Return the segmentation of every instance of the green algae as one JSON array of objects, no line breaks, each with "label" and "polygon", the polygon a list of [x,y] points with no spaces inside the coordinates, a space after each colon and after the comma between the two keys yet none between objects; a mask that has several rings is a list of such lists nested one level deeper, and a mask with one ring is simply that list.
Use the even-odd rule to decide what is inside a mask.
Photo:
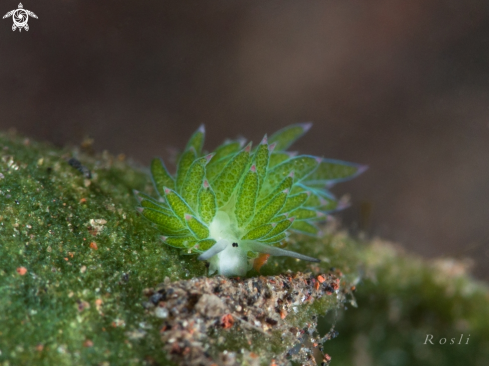
[{"label": "green algae", "polygon": [[[167,277],[173,281],[206,275],[205,265],[193,256],[180,255],[179,250],[162,244],[158,238],[158,231],[138,214],[132,189],[152,194],[152,185],[146,171],[106,153],[96,156],[81,153],[76,149],[60,149],[10,134],[0,134],[0,290],[0,365],[167,365],[159,333],[162,321],[145,311],[143,290],[162,282]],[[271,258],[258,272],[252,270],[248,276],[271,275],[293,271],[320,273],[330,271],[331,266],[342,272],[342,287],[347,289],[358,283],[356,293],[347,293],[348,310],[343,312],[336,327],[341,336],[325,344],[325,351],[333,357],[333,364],[354,365],[450,365],[454,364],[483,365],[489,358],[489,292],[485,285],[477,283],[464,273],[454,274],[439,262],[424,261],[401,252],[388,245],[362,243],[343,234],[329,232],[319,239],[296,235],[286,248],[322,259],[322,263],[309,263],[286,257]],[[286,317],[290,326],[300,328],[314,317],[344,307],[335,295],[299,308],[297,313]],[[252,338],[260,351],[270,359],[288,349],[280,334],[267,335],[256,333]],[[426,333],[435,334],[435,339],[471,333],[469,347],[432,346],[421,348]],[[233,328],[216,332],[226,340],[219,347],[237,351],[251,339],[242,332]],[[92,179],[88,179],[66,161],[74,156],[92,171]],[[329,331],[326,323],[322,332]]]},{"label": "green algae", "polygon": [[[391,244],[379,241],[375,241],[363,250],[361,256],[367,274],[355,293],[359,306],[342,312],[336,328],[340,335],[326,346],[329,352],[337,364],[348,366],[362,365],[367,366],[402,366],[406,365],[437,366],[460,365],[481,366],[489,364],[489,289],[487,284],[474,280],[468,272],[464,262],[451,259],[439,259],[428,261],[405,253]],[[328,329],[328,321],[323,321],[323,332]],[[432,335],[432,345],[427,339],[427,335]]]},{"label": "green algae", "polygon": [[[136,215],[132,188],[149,191],[150,183],[145,174],[106,154],[99,157],[84,156],[80,159],[92,172],[93,177],[90,181],[66,162],[73,152],[3,134],[0,138],[0,166],[3,177],[0,181],[0,362],[5,365],[36,364],[43,365],[102,364],[140,364],[144,357],[165,360],[158,346],[156,324],[148,323],[140,303],[142,289],[167,277],[174,279],[204,274],[204,266],[191,257],[182,257],[172,248],[160,245],[155,239],[157,232]],[[140,340],[131,340],[127,332],[148,333]],[[28,271],[23,275],[17,274],[17,269],[23,267]]]}]

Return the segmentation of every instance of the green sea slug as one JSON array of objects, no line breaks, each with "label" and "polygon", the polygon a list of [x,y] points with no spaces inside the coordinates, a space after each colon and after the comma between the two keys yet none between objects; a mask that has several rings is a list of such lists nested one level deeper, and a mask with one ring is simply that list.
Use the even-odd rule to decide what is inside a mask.
[{"label": "green sea slug", "polygon": [[314,236],[320,234],[316,223],[326,220],[327,215],[345,207],[327,189],[335,184],[352,178],[365,171],[366,166],[306,155],[297,155],[286,150],[312,126],[309,122],[284,127],[269,138],[265,136],[259,145],[253,148],[251,142],[245,146],[245,140],[227,140],[211,154],[203,151],[205,132],[203,125],[192,135],[178,161],[176,174],[172,175],[161,159],[154,159],[151,164],[152,179],[160,198],[156,199],[139,192],[135,192],[140,204],[139,210],[144,217],[157,226],[162,234],[161,239],[167,245],[178,248],[189,254],[199,254],[198,258],[210,262],[209,275],[215,272],[227,276],[244,276],[260,253],[276,256],[288,256],[308,261],[320,261],[311,257],[280,248],[292,230]]}]

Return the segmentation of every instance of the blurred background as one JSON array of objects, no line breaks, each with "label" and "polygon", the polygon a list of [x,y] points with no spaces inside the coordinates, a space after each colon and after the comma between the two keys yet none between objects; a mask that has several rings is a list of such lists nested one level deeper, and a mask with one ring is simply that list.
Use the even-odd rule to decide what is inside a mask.
[{"label": "blurred background", "polygon": [[[340,215],[343,225],[352,231],[395,241],[426,257],[443,256],[468,257],[474,259],[476,276],[489,280],[489,3],[485,0],[458,0],[286,1],[201,1],[53,0],[41,2],[26,0],[23,7],[34,12],[40,19],[29,19],[30,31],[12,32],[12,18],[0,21],[0,130],[14,128],[24,135],[61,145],[78,144],[87,136],[94,138],[94,149],[124,154],[146,165],[154,155],[169,158],[171,149],[183,147],[190,134],[203,122],[207,128],[207,149],[212,149],[226,138],[242,135],[257,142],[265,135],[291,123],[313,121],[315,127],[293,147],[304,153],[368,164],[371,169],[357,180],[335,187],[335,194],[351,193],[353,206]],[[1,15],[18,7],[17,1],[0,1]]]}]

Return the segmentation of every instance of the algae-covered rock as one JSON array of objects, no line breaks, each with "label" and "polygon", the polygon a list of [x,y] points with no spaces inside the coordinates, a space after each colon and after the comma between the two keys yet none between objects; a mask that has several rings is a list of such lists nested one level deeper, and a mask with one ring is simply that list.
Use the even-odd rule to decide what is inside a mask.
[{"label": "algae-covered rock", "polygon": [[[180,255],[177,250],[161,243],[156,230],[138,215],[132,189],[151,193],[151,181],[146,173],[109,154],[93,156],[74,150],[57,148],[9,134],[0,136],[0,208],[0,360],[3,365],[41,364],[48,365],[129,365],[142,363],[167,364],[159,331],[165,326],[153,310],[143,306],[147,300],[142,291],[167,281],[183,280],[205,275],[207,267],[193,256]],[[242,355],[241,348],[257,353],[265,363],[286,351],[294,342],[276,342],[273,352],[265,350],[267,343],[248,345],[233,341],[242,327],[236,324],[232,333],[217,325],[216,330],[221,338],[231,337],[220,351],[236,352],[238,361]],[[328,262],[311,267],[294,259],[274,259],[262,268],[265,274],[284,273],[288,270],[321,273],[328,272]],[[320,305],[300,305],[312,302],[302,298],[293,306],[298,315],[287,317],[287,321],[294,319],[299,327],[312,315],[337,306],[343,299],[335,294]],[[323,258],[328,255],[321,243],[309,242],[309,253]],[[298,242],[290,248],[306,249]]]},{"label": "algae-covered rock", "polygon": [[[166,277],[177,279],[203,274],[204,267],[191,258],[180,257],[174,250],[156,244],[154,230],[138,218],[133,209],[132,188],[146,189],[148,184],[145,174],[130,168],[125,163],[105,154],[96,158],[78,156],[85,166],[91,170],[91,178],[68,163],[74,152],[55,148],[10,135],[1,135],[0,140],[0,164],[2,176],[0,183],[0,360],[6,365],[34,364],[57,365],[92,364],[140,364],[146,355],[162,361],[161,347],[156,347],[157,333],[146,330],[154,325],[144,315],[140,304],[142,289],[150,283],[161,281]],[[148,333],[138,341],[129,341],[126,333],[135,328]]]},{"label": "algae-covered rock", "polygon": [[446,258],[429,261],[405,253],[394,245],[377,240],[368,245],[361,255],[365,270],[365,279],[359,286],[355,295],[359,304],[358,308],[342,312],[337,327],[340,336],[328,344],[333,359],[338,365],[387,366],[419,365],[424,366],[465,365],[478,366],[489,365],[489,289],[487,284],[475,281],[467,271],[467,263]]},{"label": "algae-covered rock", "polygon": [[[207,269],[204,263],[160,242],[157,231],[137,213],[133,189],[152,194],[152,184],[145,170],[110,154],[92,155],[73,149],[59,149],[10,134],[0,135],[0,365],[139,365],[196,364],[191,355],[200,350],[201,364],[286,364],[289,360],[314,365],[314,360],[341,365],[486,365],[489,346],[489,293],[485,285],[476,283],[460,267],[460,263],[447,261],[429,262],[413,257],[382,243],[363,243],[330,229],[319,240],[296,235],[286,248],[321,259],[322,263],[307,263],[293,258],[273,257],[258,272],[250,271],[247,279],[206,278]],[[471,335],[467,346],[423,345],[426,333],[433,334],[434,340]],[[318,317],[327,314],[320,332],[315,329]]]}]

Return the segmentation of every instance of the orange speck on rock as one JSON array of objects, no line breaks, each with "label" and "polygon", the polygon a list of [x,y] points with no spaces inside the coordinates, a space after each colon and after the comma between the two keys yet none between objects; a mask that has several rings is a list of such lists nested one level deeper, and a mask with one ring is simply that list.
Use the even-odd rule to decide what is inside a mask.
[{"label": "orange speck on rock", "polygon": [[90,246],[90,248],[94,250],[98,250],[98,246],[97,245],[95,242],[91,242],[89,246]]},{"label": "orange speck on rock", "polygon": [[231,314],[227,314],[223,316],[222,315],[221,321],[221,325],[224,327],[222,328],[228,329],[232,327],[234,323],[234,320]]},{"label": "orange speck on rock", "polygon": [[320,274],[317,278],[317,280],[321,283],[323,283],[325,280],[325,278],[321,275]]},{"label": "orange speck on rock", "polygon": [[280,315],[281,319],[285,319],[287,315],[287,311],[285,309],[281,309],[280,311]]},{"label": "orange speck on rock", "polygon": [[319,290],[320,286],[320,283],[319,282],[315,282],[315,286],[314,284],[316,290]]},{"label": "orange speck on rock", "polygon": [[101,307],[103,303],[103,300],[99,299],[96,299],[95,301],[96,309],[99,310],[100,310]]},{"label": "orange speck on rock", "polygon": [[27,273],[27,269],[24,267],[18,267],[16,270],[19,275],[23,276]]},{"label": "orange speck on rock", "polygon": [[93,346],[93,342],[92,341],[88,339],[89,340],[86,340],[83,344],[84,347],[91,347]]}]

